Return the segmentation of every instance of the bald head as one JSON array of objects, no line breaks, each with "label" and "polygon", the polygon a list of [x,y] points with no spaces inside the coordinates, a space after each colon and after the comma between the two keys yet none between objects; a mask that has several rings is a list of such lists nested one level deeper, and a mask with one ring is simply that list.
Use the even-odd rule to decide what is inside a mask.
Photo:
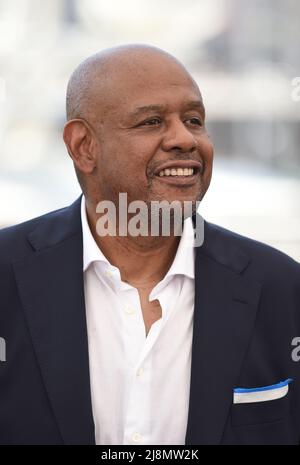
[{"label": "bald head", "polygon": [[99,118],[99,109],[102,109],[100,115],[104,116],[106,105],[114,95],[114,90],[125,82],[140,74],[143,81],[143,74],[148,74],[155,63],[156,69],[158,67],[163,70],[168,67],[171,73],[175,70],[187,76],[190,80],[194,82],[192,78],[182,64],[174,57],[168,53],[156,47],[145,45],[125,45],[104,50],[89,57],[79,64],[72,74],[67,87],[66,104],[66,110],[67,120],[78,118],[90,120],[96,113]]}]

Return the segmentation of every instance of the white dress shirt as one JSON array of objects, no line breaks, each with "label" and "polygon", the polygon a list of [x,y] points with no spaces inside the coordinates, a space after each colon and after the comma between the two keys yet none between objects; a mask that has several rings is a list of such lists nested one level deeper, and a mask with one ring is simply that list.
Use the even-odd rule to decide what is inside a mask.
[{"label": "white dress shirt", "polygon": [[191,218],[185,219],[183,233],[173,263],[165,276],[152,290],[149,297],[150,301],[158,299],[162,309],[162,317],[153,323],[147,336],[137,289],[121,280],[119,269],[111,265],[96,243],[91,233],[87,220],[84,195],[82,197],[81,214],[83,237],[83,252],[84,282],[88,340],[92,407],[95,429],[96,444],[111,445],[179,445],[185,443],[189,401],[194,303],[194,264],[193,229]]}]

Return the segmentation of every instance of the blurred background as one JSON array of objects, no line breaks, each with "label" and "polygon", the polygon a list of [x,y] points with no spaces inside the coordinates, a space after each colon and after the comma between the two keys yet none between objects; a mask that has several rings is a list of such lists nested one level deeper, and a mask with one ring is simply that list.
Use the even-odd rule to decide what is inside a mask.
[{"label": "blurred background", "polygon": [[0,227],[11,225],[70,204],[80,193],[73,167],[62,140],[62,130],[65,120],[65,91],[69,76],[78,63],[89,55],[103,48],[131,42],[149,43],[167,50],[181,60],[196,79],[202,92],[207,112],[207,127],[215,146],[215,158],[213,180],[199,210],[205,219],[276,247],[300,261],[300,56],[300,0],[150,0],[42,0],[0,0]]}]

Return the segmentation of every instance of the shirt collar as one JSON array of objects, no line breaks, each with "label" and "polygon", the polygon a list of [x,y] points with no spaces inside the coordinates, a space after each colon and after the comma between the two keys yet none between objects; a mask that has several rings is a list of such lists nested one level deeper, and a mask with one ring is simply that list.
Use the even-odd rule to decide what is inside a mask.
[{"label": "shirt collar", "polygon": [[[174,260],[164,279],[164,281],[169,277],[175,275],[184,275],[194,280],[194,263],[195,259],[194,234],[194,230],[191,217],[190,217],[185,220],[182,234]],[[111,265],[98,246],[92,234],[88,223],[84,195],[82,195],[81,206],[81,218],[83,238],[83,271],[86,271],[90,264],[96,261],[101,262],[111,267]]]},{"label": "shirt collar", "polygon": [[92,234],[88,223],[85,202],[85,198],[82,194],[81,207],[81,217],[83,240],[83,271],[87,270],[91,263],[98,261],[105,263],[107,265],[111,265],[107,259],[104,255],[101,250],[98,246]]},{"label": "shirt collar", "polygon": [[191,216],[187,218],[184,221],[184,225],[182,233],[175,257],[172,264],[165,277],[166,278],[173,275],[184,275],[194,280],[194,263],[195,259],[194,234],[194,230]]}]

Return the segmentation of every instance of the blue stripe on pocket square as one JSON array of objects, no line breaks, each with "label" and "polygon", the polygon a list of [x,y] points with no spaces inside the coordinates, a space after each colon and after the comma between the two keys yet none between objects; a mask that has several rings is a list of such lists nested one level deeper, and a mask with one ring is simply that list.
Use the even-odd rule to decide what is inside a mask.
[{"label": "blue stripe on pocket square", "polygon": [[280,381],[279,383],[271,385],[261,387],[251,388],[235,388],[233,391],[233,404],[245,403],[262,402],[274,400],[279,399],[287,395],[289,389],[289,385],[294,379],[289,378],[284,381]]},{"label": "blue stripe on pocket square", "polygon": [[287,380],[279,382],[279,383],[271,385],[261,387],[253,388],[235,388],[234,391],[236,393],[244,393],[264,391],[273,389],[277,389],[285,386],[294,380],[292,378],[288,378]]}]

